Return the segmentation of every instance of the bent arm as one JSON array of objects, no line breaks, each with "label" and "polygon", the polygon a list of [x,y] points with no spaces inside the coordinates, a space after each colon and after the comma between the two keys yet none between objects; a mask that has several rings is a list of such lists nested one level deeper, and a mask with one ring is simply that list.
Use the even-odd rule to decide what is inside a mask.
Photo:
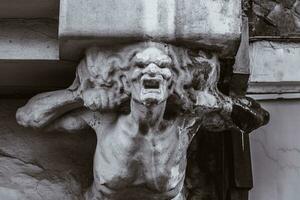
[{"label": "bent arm", "polygon": [[196,109],[198,116],[202,115],[201,122],[201,126],[206,129],[210,131],[222,131],[227,129],[236,128],[244,132],[250,133],[252,131],[268,123],[269,119],[269,113],[265,110],[254,100],[248,97],[229,97],[219,93],[214,95],[210,94],[200,94],[198,98],[203,100],[197,102]]},{"label": "bent arm", "polygon": [[207,130],[212,131],[222,131],[228,129],[231,125],[232,124],[230,116],[232,111],[232,100],[230,97],[226,96],[221,93],[217,91],[213,93],[207,91],[205,92],[199,92],[197,96],[197,100],[195,106],[194,111],[197,117],[201,127]]},{"label": "bent arm", "polygon": [[60,131],[73,133],[74,132],[78,132],[83,130],[92,129],[97,130],[107,124],[115,123],[118,118],[117,114],[113,112],[104,112],[92,111],[86,108],[78,108],[80,109],[72,110],[73,111],[67,113],[53,121],[52,123],[45,127],[46,129],[44,130],[49,131],[56,130]]},{"label": "bent arm", "polygon": [[71,90],[65,89],[66,90],[61,90],[50,92],[39,94],[30,99],[26,105],[18,109],[16,115],[17,122],[21,125],[28,127],[28,126],[32,127],[37,128],[43,127],[47,125],[55,119],[69,111],[82,106],[74,94]]},{"label": "bent arm", "polygon": [[232,103],[233,101],[232,108],[231,117],[233,125],[237,127],[241,130],[247,133],[249,133],[254,130],[268,123],[270,118],[269,113],[260,106],[256,101],[249,97],[234,97],[236,98],[232,98]]},{"label": "bent arm", "polygon": [[85,116],[85,114],[90,111],[88,111],[84,109],[79,109],[70,112],[54,120],[51,124],[46,127],[46,131],[59,130],[57,131],[68,132],[72,133],[76,132],[90,128],[90,127],[86,121],[85,121],[83,116]]}]

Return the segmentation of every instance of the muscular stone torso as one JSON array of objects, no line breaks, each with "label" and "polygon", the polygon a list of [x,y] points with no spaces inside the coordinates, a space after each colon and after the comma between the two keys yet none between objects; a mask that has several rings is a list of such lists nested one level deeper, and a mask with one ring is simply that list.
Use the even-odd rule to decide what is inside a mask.
[{"label": "muscular stone torso", "polygon": [[181,120],[170,121],[166,121],[159,127],[156,130],[150,129],[146,132],[142,132],[140,127],[128,116],[120,116],[112,122],[109,120],[103,123],[103,119],[98,122],[98,118],[94,119],[91,125],[96,132],[98,140],[94,160],[94,187],[103,195],[103,199],[115,200],[120,200],[129,199],[133,200],[138,199],[152,200],[175,199],[180,199],[184,181],[186,165],[186,155],[188,146],[191,139],[182,124]]}]

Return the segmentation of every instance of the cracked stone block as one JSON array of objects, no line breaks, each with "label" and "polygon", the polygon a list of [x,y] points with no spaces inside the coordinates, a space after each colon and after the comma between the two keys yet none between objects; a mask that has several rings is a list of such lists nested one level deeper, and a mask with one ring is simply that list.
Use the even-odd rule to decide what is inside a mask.
[{"label": "cracked stone block", "polygon": [[88,46],[95,45],[109,45],[136,41],[145,40],[155,40],[167,42],[184,44],[193,47],[210,49],[218,52],[223,57],[233,56],[236,52],[239,43],[241,32],[241,0],[134,0],[128,1],[106,0],[62,0],[60,7],[59,37],[60,41],[60,57],[64,59],[78,60],[82,55],[83,50]]},{"label": "cracked stone block", "polygon": [[252,27],[250,31],[251,36],[300,36],[300,0],[286,0],[282,1],[268,0],[254,0],[252,6],[253,12],[252,23]]},{"label": "cracked stone block", "polygon": [[248,93],[275,93],[296,92],[300,92],[300,80],[299,76],[300,72],[299,66],[300,60],[300,44],[298,43],[271,42],[268,41],[253,42],[250,47],[250,61],[251,71],[250,82],[248,90]]}]

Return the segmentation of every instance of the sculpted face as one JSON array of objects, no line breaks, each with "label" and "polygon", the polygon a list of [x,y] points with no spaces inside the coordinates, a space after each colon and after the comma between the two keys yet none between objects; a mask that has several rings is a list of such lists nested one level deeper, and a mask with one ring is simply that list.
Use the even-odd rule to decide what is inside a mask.
[{"label": "sculpted face", "polygon": [[132,87],[132,98],[137,101],[142,103],[145,105],[149,105],[158,104],[164,101],[169,97],[170,91],[169,87],[171,83],[172,74],[170,68],[172,64],[172,59],[165,53],[161,50],[154,47],[150,47],[138,53],[137,53],[133,59],[133,71],[130,75],[130,80]]}]

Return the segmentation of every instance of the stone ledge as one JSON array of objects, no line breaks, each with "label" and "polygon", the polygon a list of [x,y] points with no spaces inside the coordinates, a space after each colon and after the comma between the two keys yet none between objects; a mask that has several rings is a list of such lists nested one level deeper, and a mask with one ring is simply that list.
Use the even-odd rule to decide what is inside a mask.
[{"label": "stone ledge", "polygon": [[2,19],[0,22],[0,60],[59,60],[59,55],[57,33],[57,20],[51,20],[43,19],[45,20],[27,19]]},{"label": "stone ledge", "polygon": [[151,1],[147,0],[118,1],[104,0],[92,0],[88,1],[80,0],[61,0],[60,13],[59,35],[60,41],[61,58],[66,59],[78,60],[82,54],[83,49],[90,44],[105,45],[143,40],[154,40],[177,43],[186,43],[186,45],[211,49],[218,52],[223,56],[233,56],[236,52],[240,38],[241,32],[241,0],[216,0],[212,1],[202,0],[184,0],[155,0]]},{"label": "stone ledge", "polygon": [[249,85],[247,92],[249,94],[276,94],[295,93],[300,93],[300,81],[296,81],[298,82],[250,82]]},{"label": "stone ledge", "polygon": [[258,94],[246,95],[256,100],[275,100],[292,99],[300,99],[300,93],[286,93],[282,94]]}]

